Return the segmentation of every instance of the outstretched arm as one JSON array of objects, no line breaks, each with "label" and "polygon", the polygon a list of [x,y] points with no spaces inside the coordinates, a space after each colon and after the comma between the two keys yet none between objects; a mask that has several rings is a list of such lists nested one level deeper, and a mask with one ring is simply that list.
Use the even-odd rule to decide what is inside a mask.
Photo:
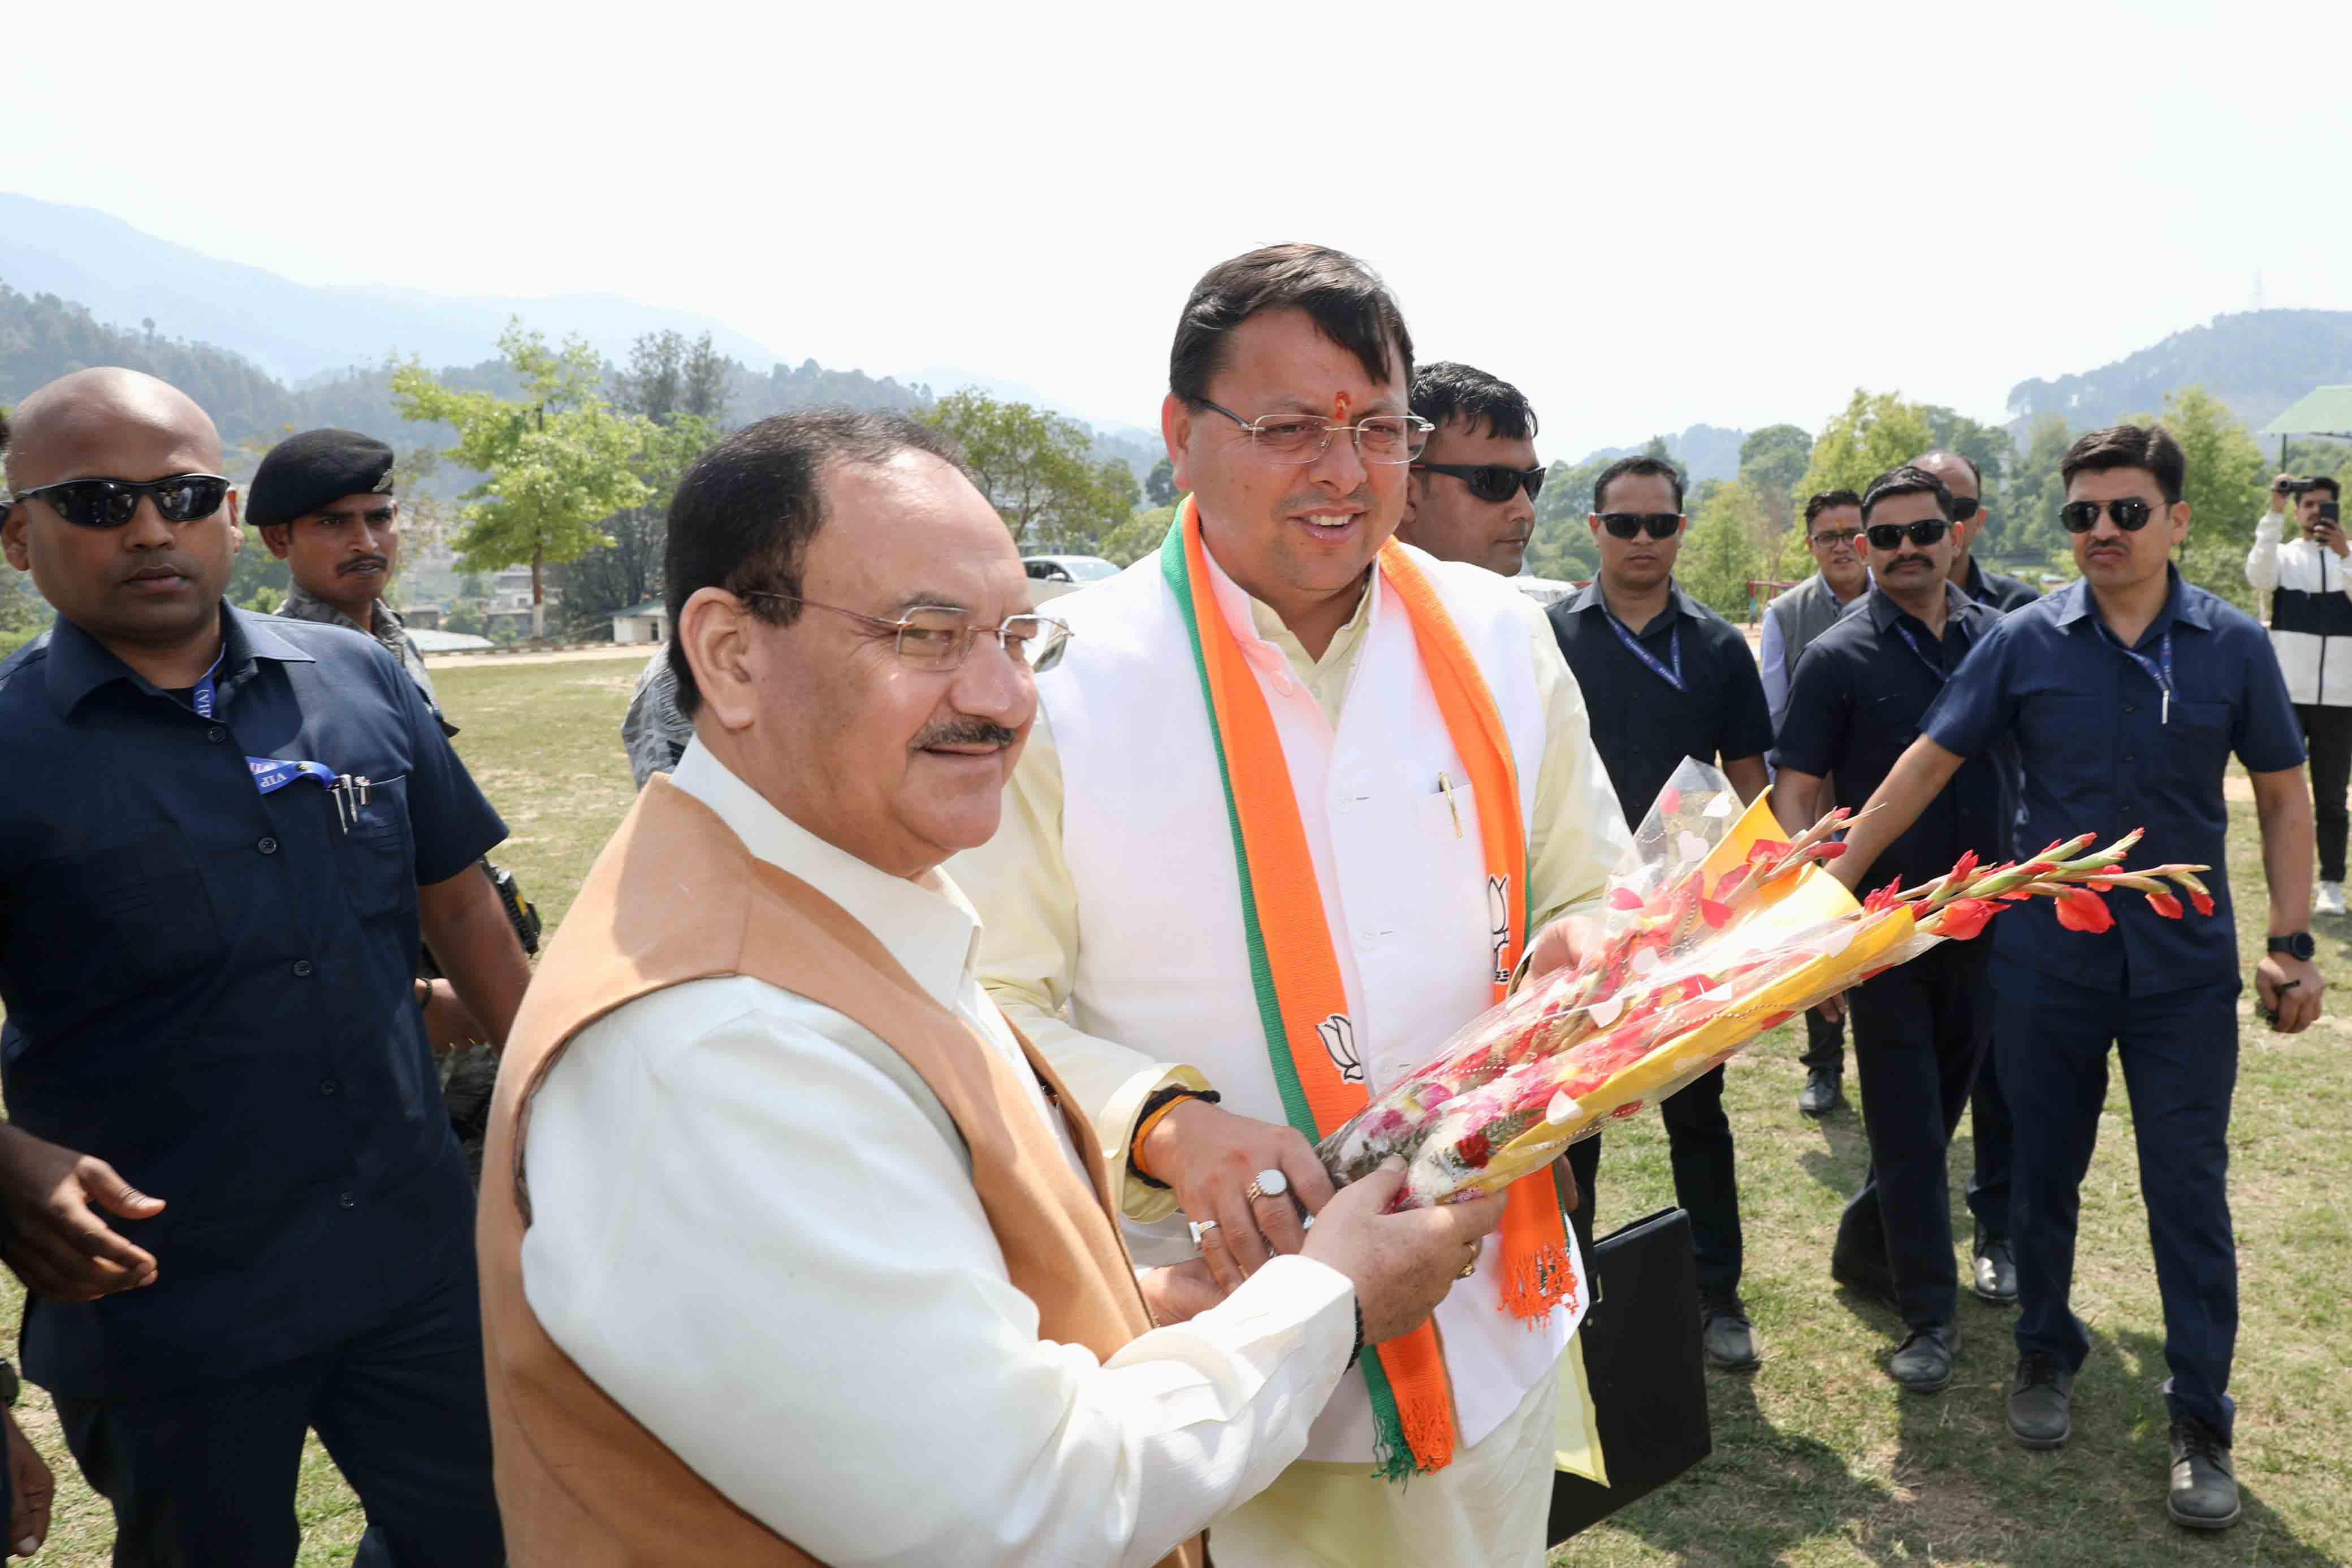
[{"label": "outstretched arm", "polygon": [[1848,831],[1844,855],[1831,863],[1832,873],[1850,890],[1858,890],[1879,855],[1915,821],[1950,780],[1965,758],[1924,736],[1910,745],[1864,806],[1866,815]]}]

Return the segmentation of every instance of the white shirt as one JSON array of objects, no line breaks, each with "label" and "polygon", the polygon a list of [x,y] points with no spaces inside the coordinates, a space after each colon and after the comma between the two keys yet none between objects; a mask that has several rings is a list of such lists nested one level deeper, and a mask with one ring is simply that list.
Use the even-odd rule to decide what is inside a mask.
[{"label": "white shirt", "polygon": [[[520,1251],[526,1297],[549,1335],[601,1388],[732,1502],[805,1551],[835,1565],[1148,1564],[1272,1481],[1304,1449],[1310,1423],[1339,1381],[1353,1339],[1352,1291],[1343,1275],[1303,1257],[1276,1258],[1221,1305],[1184,1324],[1153,1330],[1101,1364],[1085,1348],[1040,1340],[1036,1305],[1013,1286],[959,1152],[901,1088],[863,1057],[877,1042],[844,1015],[745,977],[697,980],[636,999],[585,1028],[546,1076],[526,1132],[534,1216]],[[808,833],[695,744],[673,781],[719,814],[752,853],[807,882],[867,927],[924,988],[1017,1061],[1020,1049],[974,977],[978,921],[952,882],[934,873],[927,887],[882,873]],[[1038,1090],[1034,1104],[1077,1157]]]}]

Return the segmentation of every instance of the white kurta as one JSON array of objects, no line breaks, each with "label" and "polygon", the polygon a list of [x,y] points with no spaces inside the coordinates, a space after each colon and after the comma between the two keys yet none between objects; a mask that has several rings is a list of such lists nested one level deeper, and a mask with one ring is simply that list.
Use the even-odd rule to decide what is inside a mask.
[{"label": "white kurta", "polygon": [[[547,1075],[526,1134],[535,1214],[521,1252],[525,1295],[551,1339],[631,1415],[738,1506],[827,1563],[850,1565],[1148,1564],[1275,1479],[1303,1450],[1309,1422],[1340,1376],[1354,1337],[1353,1293],[1342,1275],[1301,1257],[1278,1260],[1208,1313],[1143,1335],[1102,1364],[1083,1348],[1039,1340],[1037,1308],[1012,1284],[956,1145],[871,1059],[880,1043],[843,1015],[753,979],[695,980],[631,1002],[587,1028]],[[719,814],[753,853],[808,883],[866,926],[934,998],[961,1013],[1013,1061],[1020,1049],[974,977],[977,919],[944,875],[923,887],[859,862],[785,819],[698,744],[682,759],[674,782]],[[1027,1071],[1036,1112],[1053,1123],[1074,1166],[1079,1158]]]},{"label": "white kurta", "polygon": [[[1183,621],[1152,559],[1055,605],[1078,635],[1039,692],[1054,749],[1024,758],[1006,833],[955,862],[990,913],[1028,941],[987,952],[983,967],[996,992],[1060,1065],[1114,1092],[1100,1114],[1108,1149],[1145,1084],[1197,1069],[1238,1113],[1284,1123],[1247,962],[1234,846],[1207,715]],[[1475,797],[1422,668],[1409,619],[1376,575],[1356,618],[1312,664],[1209,555],[1210,591],[1257,679],[1281,738],[1347,998],[1346,1027],[1331,1036],[1375,1093],[1492,1002],[1496,903],[1525,892],[1488,889]],[[1237,1563],[1517,1563],[1537,1555],[1550,1469],[1552,1371],[1586,1293],[1532,1331],[1500,1310],[1498,1270],[1489,1266],[1454,1290],[1437,1313],[1464,1446],[1449,1469],[1398,1488],[1368,1480],[1375,1433],[1362,1379],[1348,1378],[1314,1431],[1306,1464],[1212,1535],[1212,1552]],[[1573,685],[1540,614],[1501,578],[1416,554],[1486,676],[1514,749],[1539,912],[1598,894],[1626,836]],[[1181,1256],[1180,1225],[1129,1226],[1139,1258]],[[1027,778],[1041,757],[1059,774],[1051,788]]]}]

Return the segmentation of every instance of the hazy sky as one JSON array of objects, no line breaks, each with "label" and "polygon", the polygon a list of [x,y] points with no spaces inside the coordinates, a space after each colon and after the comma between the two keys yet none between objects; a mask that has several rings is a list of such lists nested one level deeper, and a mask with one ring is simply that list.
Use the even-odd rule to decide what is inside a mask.
[{"label": "hazy sky", "polygon": [[1461,358],[1517,382],[1537,402],[1547,458],[1691,424],[1819,423],[1859,383],[1998,418],[2017,380],[2087,369],[2252,301],[2258,270],[2270,305],[2352,308],[2352,7],[2340,4],[1634,5],[1049,6],[458,5],[12,6],[0,188],[102,208],[161,236],[312,282],[383,282],[467,294],[618,293],[719,316],[791,359],[903,375],[947,364],[1037,387],[1094,418],[1155,423],[1174,313],[1207,265],[1263,241],[1313,238],[1369,259],[1398,290],[1423,359]]}]

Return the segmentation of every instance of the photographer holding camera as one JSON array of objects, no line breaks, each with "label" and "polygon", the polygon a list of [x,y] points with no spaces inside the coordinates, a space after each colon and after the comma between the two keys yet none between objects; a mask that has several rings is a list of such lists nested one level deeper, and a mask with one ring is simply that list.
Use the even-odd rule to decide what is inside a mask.
[{"label": "photographer holding camera", "polygon": [[[2347,828],[2347,785],[2352,782],[2352,549],[2340,525],[2340,484],[2333,477],[2298,478],[2283,473],[2275,477],[2244,569],[2249,584],[2259,593],[2272,594],[2271,639],[2305,737],[2315,809],[2320,874],[2313,911],[2325,915],[2344,915]],[[2289,507],[2297,518],[2298,537],[2281,542]]]}]

